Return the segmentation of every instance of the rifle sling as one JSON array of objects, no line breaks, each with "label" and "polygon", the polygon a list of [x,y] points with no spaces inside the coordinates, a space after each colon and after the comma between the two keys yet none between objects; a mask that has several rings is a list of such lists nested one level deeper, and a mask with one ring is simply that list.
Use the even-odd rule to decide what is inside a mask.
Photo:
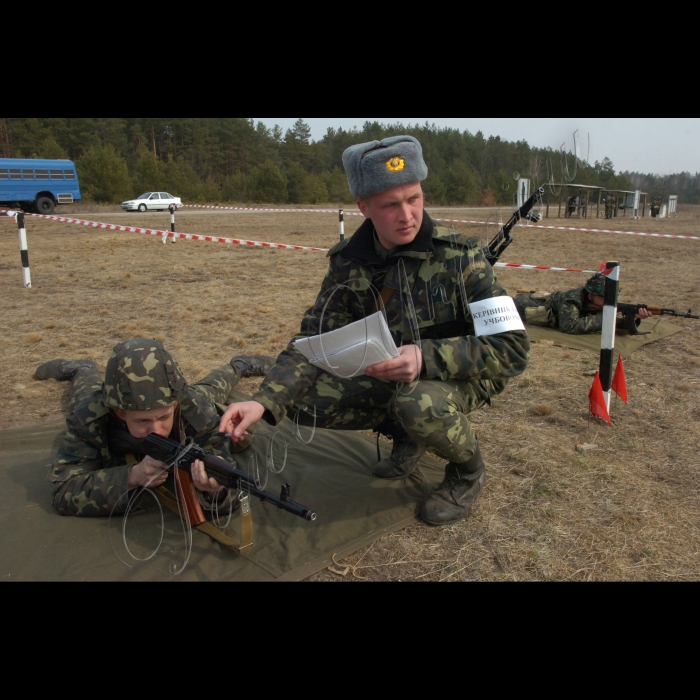
[{"label": "rifle sling", "polygon": [[[378,298],[375,303],[374,312],[372,313],[376,313],[386,307],[386,305],[397,290],[389,287],[385,286],[381,291]],[[379,302],[380,298],[382,303],[381,307]]]},{"label": "rifle sling", "polygon": [[[206,534],[224,546],[234,551],[242,552],[252,546],[252,535],[253,531],[252,514],[249,503],[248,495],[241,497],[240,507],[241,517],[241,535],[240,542],[224,533],[208,521],[196,526],[196,529]],[[181,517],[177,501],[174,496],[165,487],[160,487],[153,492],[161,504],[177,515]]]}]

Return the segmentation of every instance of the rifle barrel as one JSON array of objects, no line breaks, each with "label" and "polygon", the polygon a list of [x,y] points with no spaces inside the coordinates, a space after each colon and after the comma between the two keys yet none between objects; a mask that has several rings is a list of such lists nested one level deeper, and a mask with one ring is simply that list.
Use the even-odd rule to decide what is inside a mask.
[{"label": "rifle barrel", "polygon": [[316,513],[305,507],[290,500],[279,498],[259,488],[256,483],[254,478],[237,468],[231,463],[219,457],[208,454],[203,461],[209,475],[216,479],[222,485],[231,488],[242,488],[262,501],[266,501],[276,506],[308,521],[316,520]]},{"label": "rifle barrel", "polygon": [[[284,497],[276,497],[270,493],[258,488],[254,477],[239,469],[234,464],[212,454],[194,444],[183,457],[182,463],[189,466],[196,460],[201,460],[204,464],[208,475],[216,479],[218,483],[228,488],[240,488],[259,498],[308,521],[316,520],[316,513],[310,509]],[[175,457],[184,449],[181,444],[168,438],[164,438],[155,434],[151,434],[144,440],[145,444],[152,446],[157,452],[159,456]]]}]

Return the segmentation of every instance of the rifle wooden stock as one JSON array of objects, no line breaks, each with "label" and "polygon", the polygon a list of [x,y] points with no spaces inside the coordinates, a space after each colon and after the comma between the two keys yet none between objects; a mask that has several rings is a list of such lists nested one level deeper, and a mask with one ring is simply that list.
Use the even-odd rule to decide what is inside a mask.
[{"label": "rifle wooden stock", "polygon": [[188,518],[188,522],[191,527],[196,527],[207,521],[197,496],[195,487],[190,473],[180,468],[176,468],[175,480],[181,504],[184,504]]}]

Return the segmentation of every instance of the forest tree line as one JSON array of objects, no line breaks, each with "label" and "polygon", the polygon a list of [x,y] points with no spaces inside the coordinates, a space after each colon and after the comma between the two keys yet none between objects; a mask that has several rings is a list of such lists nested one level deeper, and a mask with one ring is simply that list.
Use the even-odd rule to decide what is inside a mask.
[{"label": "forest tree line", "polygon": [[599,186],[619,190],[642,189],[654,197],[678,194],[682,203],[700,203],[700,173],[664,176],[616,171],[609,158],[592,164],[578,161],[573,154],[533,147],[524,141],[513,142],[429,124],[417,125],[365,123],[362,128],[349,130],[329,128],[322,139],[313,141],[310,127],[301,118],[285,133],[278,125],[272,128],[248,118],[0,118],[0,157],[65,158],[75,160],[85,201],[115,204],[153,190],[165,190],[189,203],[316,204],[353,202],[342,166],[342,154],[349,145],[399,134],[412,134],[421,142],[430,174],[423,185],[429,205],[512,205],[518,177],[529,177],[534,187],[549,181]]}]

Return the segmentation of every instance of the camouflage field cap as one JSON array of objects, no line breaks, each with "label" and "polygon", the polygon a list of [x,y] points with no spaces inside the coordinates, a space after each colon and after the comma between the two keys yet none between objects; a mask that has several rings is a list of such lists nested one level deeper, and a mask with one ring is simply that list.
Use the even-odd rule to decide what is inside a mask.
[{"label": "camouflage field cap", "polygon": [[585,286],[585,290],[589,293],[595,296],[604,296],[605,288],[605,276],[600,273],[596,273],[593,277],[589,279]]},{"label": "camouflage field cap", "polygon": [[170,406],[178,401],[188,386],[177,364],[161,342],[153,339],[137,338],[116,345],[108,361],[103,388],[103,397],[105,405],[112,409],[135,411],[141,411]]}]

